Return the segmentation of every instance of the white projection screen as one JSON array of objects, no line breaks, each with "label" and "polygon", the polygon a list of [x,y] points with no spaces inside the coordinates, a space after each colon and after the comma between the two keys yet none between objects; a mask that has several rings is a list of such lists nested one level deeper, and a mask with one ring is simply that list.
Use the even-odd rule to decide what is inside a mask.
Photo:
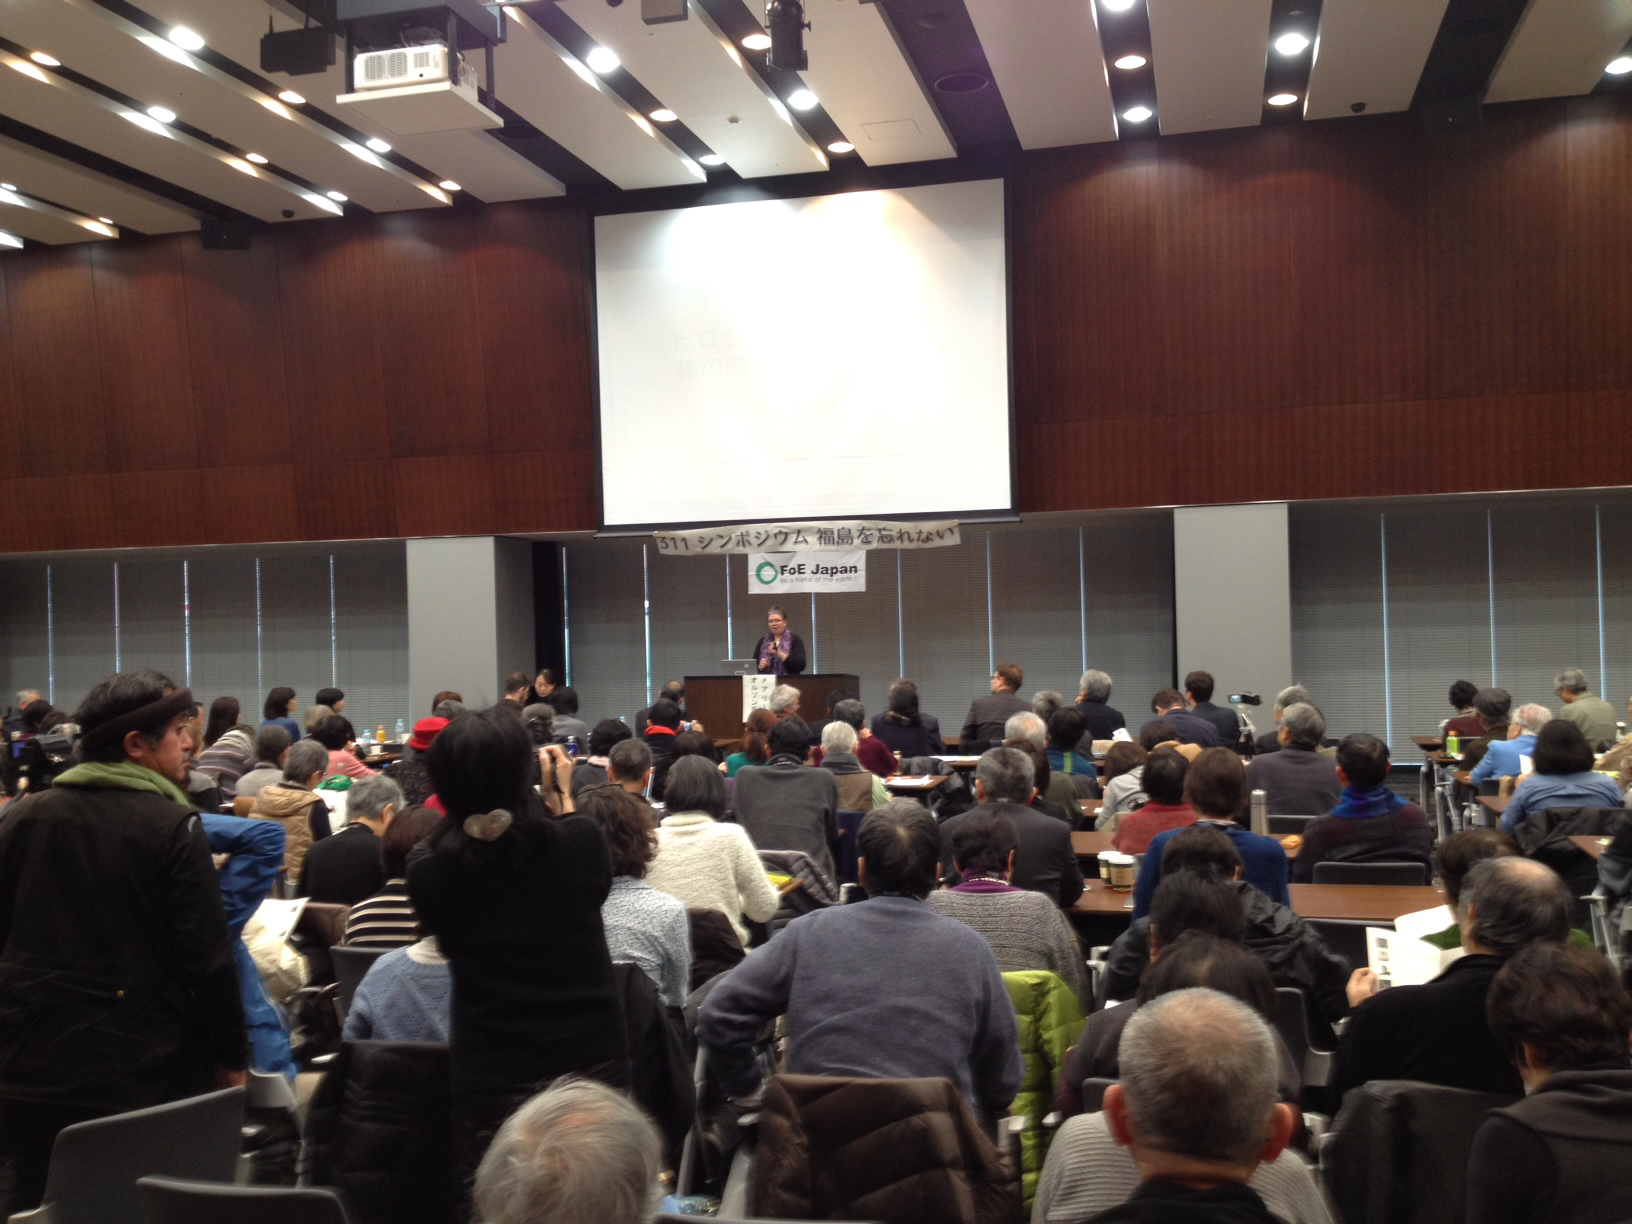
[{"label": "white projection screen", "polygon": [[601,526],[611,528],[795,519],[1010,513],[1014,508],[1003,181],[987,180],[786,200],[760,200],[595,219]]}]

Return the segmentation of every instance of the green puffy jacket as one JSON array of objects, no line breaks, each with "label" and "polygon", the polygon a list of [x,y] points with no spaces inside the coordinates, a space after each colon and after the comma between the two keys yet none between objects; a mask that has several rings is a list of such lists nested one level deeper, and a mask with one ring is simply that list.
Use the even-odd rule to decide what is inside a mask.
[{"label": "green puffy jacket", "polygon": [[1022,1134],[1022,1181],[1025,1205],[1029,1212],[1052,1133],[1041,1128],[1042,1119],[1051,1110],[1056,1081],[1067,1051],[1080,1034],[1085,1021],[1073,992],[1058,975],[1042,969],[1002,973],[1003,979],[1016,1012],[1024,1070],[1021,1086],[1010,1108],[1011,1114],[1026,1117],[1032,1125]]}]

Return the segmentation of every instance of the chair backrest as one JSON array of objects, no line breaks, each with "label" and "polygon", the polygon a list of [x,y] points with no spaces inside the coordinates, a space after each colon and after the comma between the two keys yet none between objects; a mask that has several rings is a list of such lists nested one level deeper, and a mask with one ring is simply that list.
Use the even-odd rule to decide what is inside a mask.
[{"label": "chair backrest", "polygon": [[1340,957],[1346,962],[1350,971],[1367,966],[1368,956],[1365,934],[1367,923],[1344,920],[1311,919],[1305,919],[1306,925],[1319,935],[1327,950]]},{"label": "chair backrest", "polygon": [[370,968],[380,956],[393,949],[380,947],[337,945],[330,949],[336,980],[338,984],[338,1001],[342,1018],[348,1013],[357,989]]},{"label": "chair backrest", "polygon": [[1084,1080],[1082,1088],[1083,1113],[1096,1113],[1102,1111],[1104,1094],[1107,1088],[1118,1083],[1117,1079],[1098,1077],[1089,1077]]},{"label": "chair backrest", "polygon": [[1278,815],[1272,814],[1267,816],[1267,830],[1270,835],[1302,835],[1306,830],[1308,823],[1316,817],[1312,815]]},{"label": "chair backrest", "polygon": [[1314,864],[1313,884],[1347,884],[1401,886],[1426,886],[1429,882],[1429,869],[1420,862],[1345,862],[1324,861]]},{"label": "chair backrest", "polygon": [[234,1224],[352,1224],[342,1199],[330,1189],[244,1186],[148,1176],[136,1182],[149,1224],[219,1224],[230,1220]]},{"label": "chair backrest", "polygon": [[1315,1050],[1312,1046],[1309,1001],[1303,990],[1297,987],[1279,986],[1276,990],[1276,1009],[1273,1019],[1274,1026],[1291,1055],[1302,1076],[1305,1087],[1319,1087],[1327,1085],[1331,1078],[1332,1052]]},{"label": "chair backrest", "polygon": [[234,1088],[72,1125],[60,1132],[53,1147],[43,1203],[53,1224],[140,1224],[145,1217],[135,1182],[146,1175],[161,1175],[221,1181],[231,1180],[237,1164],[244,1113],[244,1089]]}]

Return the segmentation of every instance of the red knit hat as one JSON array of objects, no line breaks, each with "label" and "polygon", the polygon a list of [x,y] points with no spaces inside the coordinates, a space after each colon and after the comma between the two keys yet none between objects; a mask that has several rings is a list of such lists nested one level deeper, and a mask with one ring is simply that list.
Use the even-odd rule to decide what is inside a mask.
[{"label": "red knit hat", "polygon": [[428,717],[417,722],[408,741],[408,746],[418,753],[426,751],[437,734],[448,725],[449,720],[438,717]]}]

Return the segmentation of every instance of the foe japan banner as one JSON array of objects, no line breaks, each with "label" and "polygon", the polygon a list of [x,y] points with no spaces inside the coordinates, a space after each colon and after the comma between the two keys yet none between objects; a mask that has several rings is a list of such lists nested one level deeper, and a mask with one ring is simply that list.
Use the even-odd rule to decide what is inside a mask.
[{"label": "foe japan banner", "polygon": [[749,553],[748,558],[748,590],[751,595],[777,595],[786,593],[865,592],[866,551],[843,552],[820,552]]}]

